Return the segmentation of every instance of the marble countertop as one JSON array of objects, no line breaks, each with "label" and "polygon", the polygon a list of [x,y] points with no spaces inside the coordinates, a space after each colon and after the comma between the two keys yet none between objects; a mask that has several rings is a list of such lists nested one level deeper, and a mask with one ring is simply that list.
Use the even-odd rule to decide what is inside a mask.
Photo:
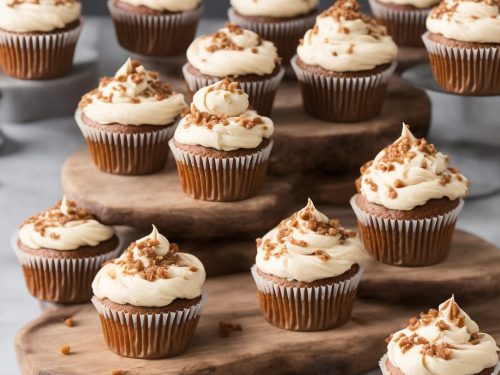
[{"label": "marble countertop", "polygon": [[[51,205],[61,197],[60,176],[60,169],[65,159],[83,145],[81,134],[72,118],[59,118],[23,124],[4,123],[0,126],[9,140],[0,151],[0,196],[0,262],[2,269],[0,276],[0,325],[0,361],[2,365],[1,374],[17,374],[18,370],[14,350],[14,337],[19,328],[40,314],[39,303],[29,295],[25,287],[20,267],[8,241],[19,223],[28,216]],[[500,195],[493,195],[487,198],[468,200],[458,226],[483,237],[500,246]],[[115,42],[111,24],[99,19],[88,19],[81,42],[82,46],[93,47],[101,51],[100,74],[110,74],[127,58],[127,53],[119,48]],[[473,159],[472,167],[476,176],[491,175],[490,160],[485,164],[480,157]],[[202,31],[206,32],[215,29],[218,24],[210,22],[203,24]],[[438,129],[441,124],[432,124]],[[500,155],[500,146],[495,149]],[[500,164],[494,163],[498,169]],[[480,155],[479,151],[472,154]]]}]

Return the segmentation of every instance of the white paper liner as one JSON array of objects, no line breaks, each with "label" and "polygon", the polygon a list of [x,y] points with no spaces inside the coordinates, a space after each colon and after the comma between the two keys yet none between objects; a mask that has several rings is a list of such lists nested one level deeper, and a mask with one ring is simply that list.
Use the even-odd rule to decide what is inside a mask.
[{"label": "white paper liner", "polygon": [[[492,94],[492,90],[500,93],[500,87],[490,87],[493,85],[500,83],[500,47],[469,48],[448,46],[444,44],[432,41],[429,37],[429,31],[421,36],[425,46],[429,54],[438,56],[452,63],[448,64],[446,71],[449,75],[436,74],[436,67],[431,63],[432,69],[437,82],[446,89],[450,85],[446,83],[452,79],[453,92],[464,94],[472,94],[481,95],[484,90],[482,87],[487,87],[488,94]],[[472,64],[472,67],[464,67],[462,61],[466,64]]]},{"label": "white paper liner", "polygon": [[[31,35],[20,33],[12,33],[4,30],[0,30],[0,44],[5,45],[9,48],[27,52],[31,51],[52,49],[51,53],[45,61],[32,61],[32,57],[27,54],[16,54],[16,61],[15,65],[16,77],[27,78],[41,78],[45,77],[47,71],[53,70],[55,65],[59,63],[60,57],[61,49],[71,45],[76,45],[83,26],[83,20],[80,20],[80,24],[76,27],[70,30],[59,32]],[[26,71],[32,71],[31,77],[24,77]],[[7,59],[9,56],[3,56],[2,59]],[[5,67],[6,62],[0,64]],[[69,69],[72,62],[67,68]]]},{"label": "white paper liner", "polygon": [[298,18],[293,18],[289,20],[285,20],[276,22],[257,22],[247,18],[239,16],[232,7],[228,9],[228,17],[231,22],[239,25],[245,29],[253,31],[266,40],[273,41],[277,48],[279,56],[283,58],[283,63],[288,63],[295,53],[298,41],[304,35],[306,31],[313,27],[317,16],[316,13]]},{"label": "white paper liner", "polygon": [[459,205],[455,208],[447,213],[430,218],[410,220],[400,220],[384,218],[369,214],[361,209],[356,202],[356,194],[350,200],[350,204],[359,222],[366,227],[372,228],[379,232],[396,231],[400,233],[413,233],[413,236],[405,236],[406,241],[403,245],[399,240],[394,239],[390,245],[386,250],[392,254],[391,258],[395,259],[403,257],[403,254],[399,254],[399,249],[406,249],[407,254],[410,248],[413,254],[417,254],[422,249],[427,242],[423,240],[427,238],[428,233],[436,232],[442,229],[448,225],[456,222],[461,211],[464,205],[463,199],[460,199]]},{"label": "white paper liner", "polygon": [[[261,115],[268,115],[271,111],[274,99],[274,95],[272,101],[269,100],[269,95],[276,92],[282,80],[285,73],[285,70],[281,65],[278,73],[272,77],[257,81],[241,81],[237,78],[233,79],[239,83],[241,88],[248,95],[251,106]],[[191,64],[187,63],[181,68],[188,88],[190,92],[195,93],[202,88],[214,84],[224,78],[207,78],[203,76],[197,76],[190,73],[188,67]]]},{"label": "white paper liner", "polygon": [[[180,26],[198,23],[203,13],[204,7],[201,5],[194,9],[181,12],[158,15],[150,15],[133,13],[124,11],[114,6],[113,0],[108,0],[108,8],[113,18],[121,22],[125,22],[136,26],[139,25],[148,30],[155,30],[155,32],[169,38],[163,41],[165,45],[175,45],[177,40],[176,39],[182,37],[176,31]],[[148,36],[145,31],[142,36]],[[142,51],[135,51],[139,53]]]},{"label": "white paper liner", "polygon": [[[388,354],[387,353],[383,355],[379,361],[379,366],[382,373],[382,375],[391,375],[389,371],[386,366],[386,362],[388,358]],[[490,374],[493,375],[499,375],[500,373],[500,361],[494,368],[492,373]]]}]

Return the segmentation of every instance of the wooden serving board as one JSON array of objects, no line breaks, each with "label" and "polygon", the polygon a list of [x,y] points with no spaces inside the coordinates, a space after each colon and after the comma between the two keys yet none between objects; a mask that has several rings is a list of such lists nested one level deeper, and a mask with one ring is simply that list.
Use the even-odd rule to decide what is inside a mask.
[{"label": "wooden serving board", "polygon": [[[331,331],[301,333],[282,330],[269,325],[262,317],[258,308],[256,288],[249,273],[207,280],[206,289],[208,301],[191,345],[187,352],[179,357],[162,360],[138,360],[123,358],[108,351],[101,333],[97,314],[91,304],[60,308],[46,312],[38,319],[24,327],[18,334],[16,340],[17,357],[23,374],[65,375],[92,374],[111,374],[113,370],[124,370],[126,374],[275,374],[360,374],[376,367],[379,359],[385,351],[384,338],[405,325],[408,318],[433,306],[422,304],[416,307],[407,307],[364,301],[357,301],[350,321],[342,327]],[[498,317],[500,297],[466,307],[466,310],[482,329],[500,340],[500,321]],[[220,321],[241,324],[243,332],[233,332],[226,338],[219,337],[218,326]],[[59,350],[62,345],[69,345],[72,353],[66,356],[61,354]],[[75,326],[69,328],[61,322],[68,317],[74,318]]]}]

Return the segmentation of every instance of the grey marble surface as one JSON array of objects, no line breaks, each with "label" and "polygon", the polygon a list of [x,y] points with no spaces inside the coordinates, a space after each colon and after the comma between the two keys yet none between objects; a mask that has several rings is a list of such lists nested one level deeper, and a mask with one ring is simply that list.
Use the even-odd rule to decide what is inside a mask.
[{"label": "grey marble surface", "polygon": [[[84,144],[82,137],[72,118],[59,118],[22,124],[5,123],[0,126],[9,140],[0,151],[0,251],[0,263],[2,267],[0,275],[0,352],[1,374],[17,374],[18,370],[14,350],[14,337],[19,328],[40,314],[38,302],[29,296],[25,288],[19,265],[9,245],[9,239],[19,223],[27,216],[51,205],[61,197],[61,190],[59,181],[60,169],[66,158]],[[458,226],[477,234],[500,246],[500,195],[495,195],[488,198],[468,200]],[[101,54],[100,69],[101,74],[111,74],[122,61],[127,57],[127,53],[117,46],[109,23],[92,19],[87,21],[86,29],[82,38],[82,45],[97,48]],[[492,153],[500,157],[500,151],[497,145],[486,157],[479,147],[467,157],[468,171],[473,172],[476,180],[480,180],[500,171],[498,159],[492,158]],[[433,125],[433,137],[439,140],[440,144],[446,145],[446,123],[438,116]],[[213,23],[204,23],[202,31],[213,30],[217,25]],[[498,141],[500,130],[495,133]],[[459,122],[452,126],[462,126]]]}]

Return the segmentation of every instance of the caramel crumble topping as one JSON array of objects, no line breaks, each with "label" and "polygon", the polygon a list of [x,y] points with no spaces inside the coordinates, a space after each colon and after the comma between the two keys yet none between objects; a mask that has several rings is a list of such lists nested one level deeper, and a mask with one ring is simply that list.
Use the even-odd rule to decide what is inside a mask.
[{"label": "caramel crumble topping", "polygon": [[59,351],[64,355],[69,355],[71,353],[71,349],[69,345],[64,345],[60,347]]},{"label": "caramel crumble topping", "polygon": [[[206,47],[206,50],[211,53],[221,50],[229,50],[240,51],[244,50],[244,48],[234,43],[226,32],[222,31],[218,31],[206,37],[210,39],[210,45]],[[228,32],[238,35],[242,35],[244,31],[240,26],[232,23],[228,23],[224,26],[230,31]],[[262,45],[262,40],[260,37],[257,45],[251,49],[252,53],[258,53],[258,46]]]},{"label": "caramel crumble topping", "polygon": [[453,354],[452,349],[456,348],[450,344],[444,342],[442,343],[427,343],[421,348],[420,353],[428,356],[440,358],[445,360],[449,360],[453,358]]},{"label": "caramel crumble topping", "polygon": [[74,320],[71,318],[67,318],[69,319],[64,320],[64,324],[68,327],[73,327],[75,324]]}]

